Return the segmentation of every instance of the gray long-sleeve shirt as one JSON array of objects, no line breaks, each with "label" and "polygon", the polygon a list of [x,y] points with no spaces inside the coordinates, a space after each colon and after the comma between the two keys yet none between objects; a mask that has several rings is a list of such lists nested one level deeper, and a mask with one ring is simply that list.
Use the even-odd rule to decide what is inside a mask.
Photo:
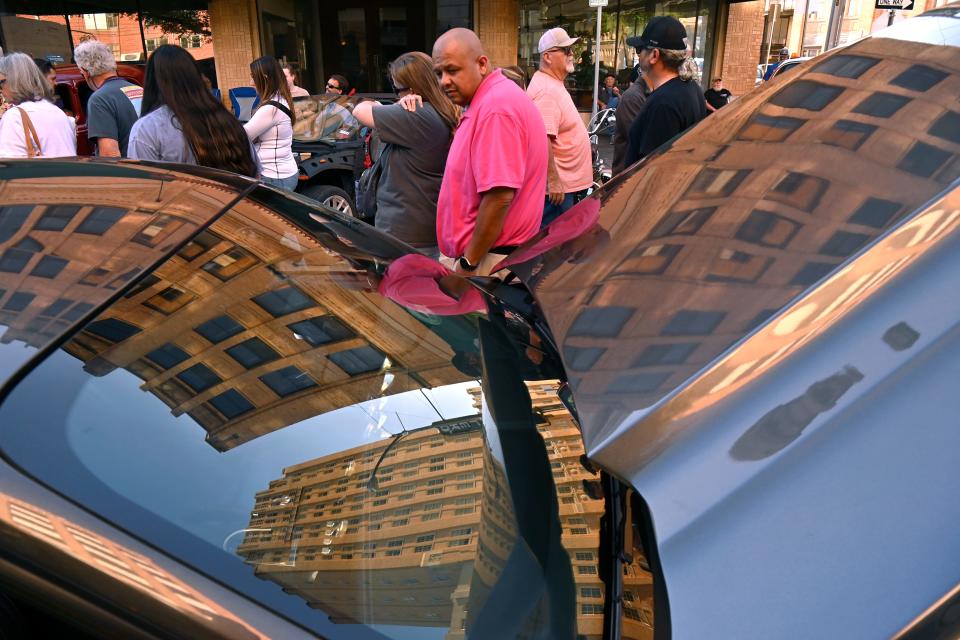
[{"label": "gray long-sleeve shirt", "polygon": [[649,90],[641,75],[623,94],[616,109],[616,118],[612,172],[614,176],[622,171],[625,167],[630,128],[634,121],[641,111],[649,94]]}]

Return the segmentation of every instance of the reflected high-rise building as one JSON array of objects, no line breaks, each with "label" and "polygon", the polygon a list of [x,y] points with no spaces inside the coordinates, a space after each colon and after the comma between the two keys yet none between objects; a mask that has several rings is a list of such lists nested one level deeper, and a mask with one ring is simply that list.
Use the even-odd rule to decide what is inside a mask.
[{"label": "reflected high-rise building", "polygon": [[142,387],[164,402],[176,416],[186,414],[206,430],[208,443],[220,450],[230,449],[259,436],[333,410],[384,395],[467,380],[452,364],[455,348],[416,315],[370,291],[360,275],[311,236],[255,202],[244,200],[173,255],[111,307],[110,313],[85,327],[65,348],[85,363],[85,370],[103,376],[121,367],[143,379]]},{"label": "reflected high-rise building", "polygon": [[599,223],[609,241],[600,248],[578,245],[573,249],[558,248],[547,255],[530,280],[560,346],[580,412],[599,440],[638,409],[648,408],[920,205],[932,199],[960,175],[960,151],[952,81],[959,61],[946,50],[933,54],[929,45],[878,38],[862,41],[851,49],[800,69],[777,91],[747,95],[724,113],[726,127],[703,125],[676,140],[669,151],[649,162],[645,169],[613,180],[605,189]]},{"label": "reflected high-rise building", "polygon": [[[274,581],[341,623],[448,627],[447,639],[465,638],[472,620],[493,588],[516,541],[516,524],[502,464],[491,454],[479,415],[434,423],[440,431],[427,430],[409,434],[388,450],[371,485],[371,473],[390,443],[382,441],[350,449],[284,469],[283,476],[257,495],[247,534],[237,551],[263,579]],[[584,484],[599,478],[585,469],[580,460],[583,449],[578,430],[556,395],[556,382],[529,383],[534,409],[543,420],[538,426],[552,467],[560,513],[561,541],[569,555],[576,590],[577,628],[582,638],[599,639],[602,635],[603,593],[598,564],[599,530],[604,500],[588,497]],[[652,638],[652,581],[637,560],[624,578],[625,596],[624,638]],[[480,388],[470,390],[479,409]]]}]

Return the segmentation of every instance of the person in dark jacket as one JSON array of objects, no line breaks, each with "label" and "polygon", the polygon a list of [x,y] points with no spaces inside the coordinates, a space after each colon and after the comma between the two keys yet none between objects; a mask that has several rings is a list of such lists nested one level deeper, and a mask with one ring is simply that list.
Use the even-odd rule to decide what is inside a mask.
[{"label": "person in dark jacket", "polygon": [[650,88],[644,75],[638,73],[638,76],[622,95],[616,113],[616,118],[612,167],[613,176],[624,169],[629,139],[630,128],[642,110],[650,93]]},{"label": "person in dark jacket", "polygon": [[653,89],[642,112],[630,128],[626,165],[631,165],[706,117],[708,112],[702,90],[694,79],[697,73],[696,63],[689,57],[686,43],[687,33],[682,24],[673,16],[657,16],[648,23],[641,36],[627,39],[627,44],[639,49],[639,60],[643,75],[647,77]]}]

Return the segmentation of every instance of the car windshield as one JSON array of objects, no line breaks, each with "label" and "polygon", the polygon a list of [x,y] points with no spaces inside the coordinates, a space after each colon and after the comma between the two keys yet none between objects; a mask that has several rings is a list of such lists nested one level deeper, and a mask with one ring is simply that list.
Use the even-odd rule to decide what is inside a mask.
[{"label": "car windshield", "polygon": [[361,99],[353,97],[326,94],[322,95],[297,98],[294,102],[296,121],[294,127],[294,138],[296,142],[330,142],[340,140],[354,140],[360,137],[360,124],[352,114],[352,110]]},{"label": "car windshield", "polygon": [[[239,203],[133,286],[24,378],[0,407],[0,432],[4,453],[36,478],[115,525],[324,637],[419,639],[461,637],[601,637],[605,591],[600,560],[600,521],[605,509],[595,470],[582,462],[583,446],[572,414],[558,396],[556,360],[521,315],[489,313],[478,292],[447,296],[418,254],[400,255],[350,220],[311,214],[302,202],[262,188]],[[639,554],[624,584],[626,637],[649,638],[653,615],[652,581]],[[148,589],[153,579],[130,553],[107,568],[134,589]],[[202,595],[192,594],[189,606],[203,607]]]}]

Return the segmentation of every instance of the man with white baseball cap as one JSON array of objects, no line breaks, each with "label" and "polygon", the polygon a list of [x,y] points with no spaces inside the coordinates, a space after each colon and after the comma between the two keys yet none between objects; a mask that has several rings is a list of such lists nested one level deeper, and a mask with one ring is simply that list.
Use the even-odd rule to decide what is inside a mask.
[{"label": "man with white baseball cap", "polygon": [[565,85],[566,77],[574,71],[573,46],[579,39],[570,37],[564,29],[557,27],[545,32],[539,42],[540,63],[527,88],[527,93],[539,110],[544,122],[549,143],[547,190],[542,226],[546,225],[585,197],[593,181],[590,144],[585,125]]}]

